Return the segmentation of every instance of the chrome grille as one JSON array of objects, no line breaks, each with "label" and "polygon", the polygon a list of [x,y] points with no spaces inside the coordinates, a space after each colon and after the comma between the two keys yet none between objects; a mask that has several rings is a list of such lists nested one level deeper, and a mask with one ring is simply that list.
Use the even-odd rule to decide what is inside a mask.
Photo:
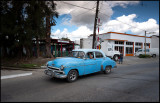
[{"label": "chrome grille", "polygon": [[53,70],[60,70],[60,68],[53,67],[51,66],[46,66],[49,68]]}]

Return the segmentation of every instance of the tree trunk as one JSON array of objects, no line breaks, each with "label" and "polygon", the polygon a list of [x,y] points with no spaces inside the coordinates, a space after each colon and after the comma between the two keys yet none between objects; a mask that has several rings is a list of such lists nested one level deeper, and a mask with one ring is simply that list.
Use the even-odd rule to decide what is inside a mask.
[{"label": "tree trunk", "polygon": [[46,16],[46,57],[49,58],[53,57],[51,53],[51,44],[50,35],[51,31],[50,20],[50,16]]},{"label": "tree trunk", "polygon": [[36,36],[36,49],[37,57],[36,55],[37,59],[39,56],[39,43],[38,36]]},{"label": "tree trunk", "polygon": [[31,52],[29,48],[29,46],[24,47],[26,48],[26,52],[27,58],[30,58],[31,56]]},{"label": "tree trunk", "polygon": [[23,46],[19,45],[18,50],[18,58],[22,59],[23,50]]},{"label": "tree trunk", "polygon": [[2,52],[2,57],[7,57],[8,56],[7,53],[7,49],[4,45],[3,47]]}]

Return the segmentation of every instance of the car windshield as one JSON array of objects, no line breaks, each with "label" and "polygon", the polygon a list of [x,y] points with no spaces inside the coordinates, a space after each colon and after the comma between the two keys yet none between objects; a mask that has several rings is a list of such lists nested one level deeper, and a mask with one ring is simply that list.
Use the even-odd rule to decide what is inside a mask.
[{"label": "car windshield", "polygon": [[69,55],[69,57],[82,58],[84,58],[85,53],[82,51],[72,51]]}]

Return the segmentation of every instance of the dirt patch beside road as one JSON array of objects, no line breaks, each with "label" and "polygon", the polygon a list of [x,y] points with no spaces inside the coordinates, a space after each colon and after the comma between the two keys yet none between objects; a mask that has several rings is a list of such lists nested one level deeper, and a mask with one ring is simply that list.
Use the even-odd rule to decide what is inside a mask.
[{"label": "dirt patch beside road", "polygon": [[12,67],[27,68],[39,68],[41,66],[45,65],[47,61],[53,60],[55,58],[45,58],[41,57],[37,58],[33,57],[35,58],[24,59],[20,59],[16,58],[10,59],[6,58],[8,59],[2,59],[1,62],[2,60],[1,66],[8,67]]}]

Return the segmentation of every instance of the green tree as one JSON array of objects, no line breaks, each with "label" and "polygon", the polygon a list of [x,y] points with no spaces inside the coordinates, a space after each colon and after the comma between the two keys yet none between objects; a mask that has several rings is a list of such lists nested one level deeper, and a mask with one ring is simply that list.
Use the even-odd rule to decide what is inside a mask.
[{"label": "green tree", "polygon": [[46,4],[47,4],[49,8],[50,9],[46,8],[46,57],[52,57],[51,52],[51,43],[50,38],[51,30],[51,26],[54,26],[56,22],[54,18],[55,17],[59,18],[58,17],[58,13],[56,11],[56,4],[52,1],[47,1]]},{"label": "green tree", "polygon": [[[1,2],[0,0],[1,7],[1,11],[0,9],[1,15],[1,29],[0,33],[1,47],[3,52],[2,55],[10,57],[12,56],[14,57],[19,56],[17,57],[22,57],[24,56],[23,52],[23,48],[25,48],[27,53],[27,57],[31,57],[32,54],[33,38],[36,38],[37,56],[38,58],[39,54],[39,39],[42,38],[46,37],[46,41],[51,39],[49,38],[48,40],[48,35],[46,36],[46,33],[47,35],[49,31],[50,33],[51,25],[52,27],[55,23],[54,17],[58,17],[58,14],[55,9],[55,4],[51,1],[38,1],[34,0],[28,1],[20,1],[12,0],[8,1],[2,0]],[[47,20],[48,18],[49,15],[49,20]],[[46,43],[46,44],[47,45],[49,42]],[[48,45],[46,48],[49,47]],[[6,52],[9,51],[9,53]],[[52,53],[50,52],[49,52],[50,54]]]}]

